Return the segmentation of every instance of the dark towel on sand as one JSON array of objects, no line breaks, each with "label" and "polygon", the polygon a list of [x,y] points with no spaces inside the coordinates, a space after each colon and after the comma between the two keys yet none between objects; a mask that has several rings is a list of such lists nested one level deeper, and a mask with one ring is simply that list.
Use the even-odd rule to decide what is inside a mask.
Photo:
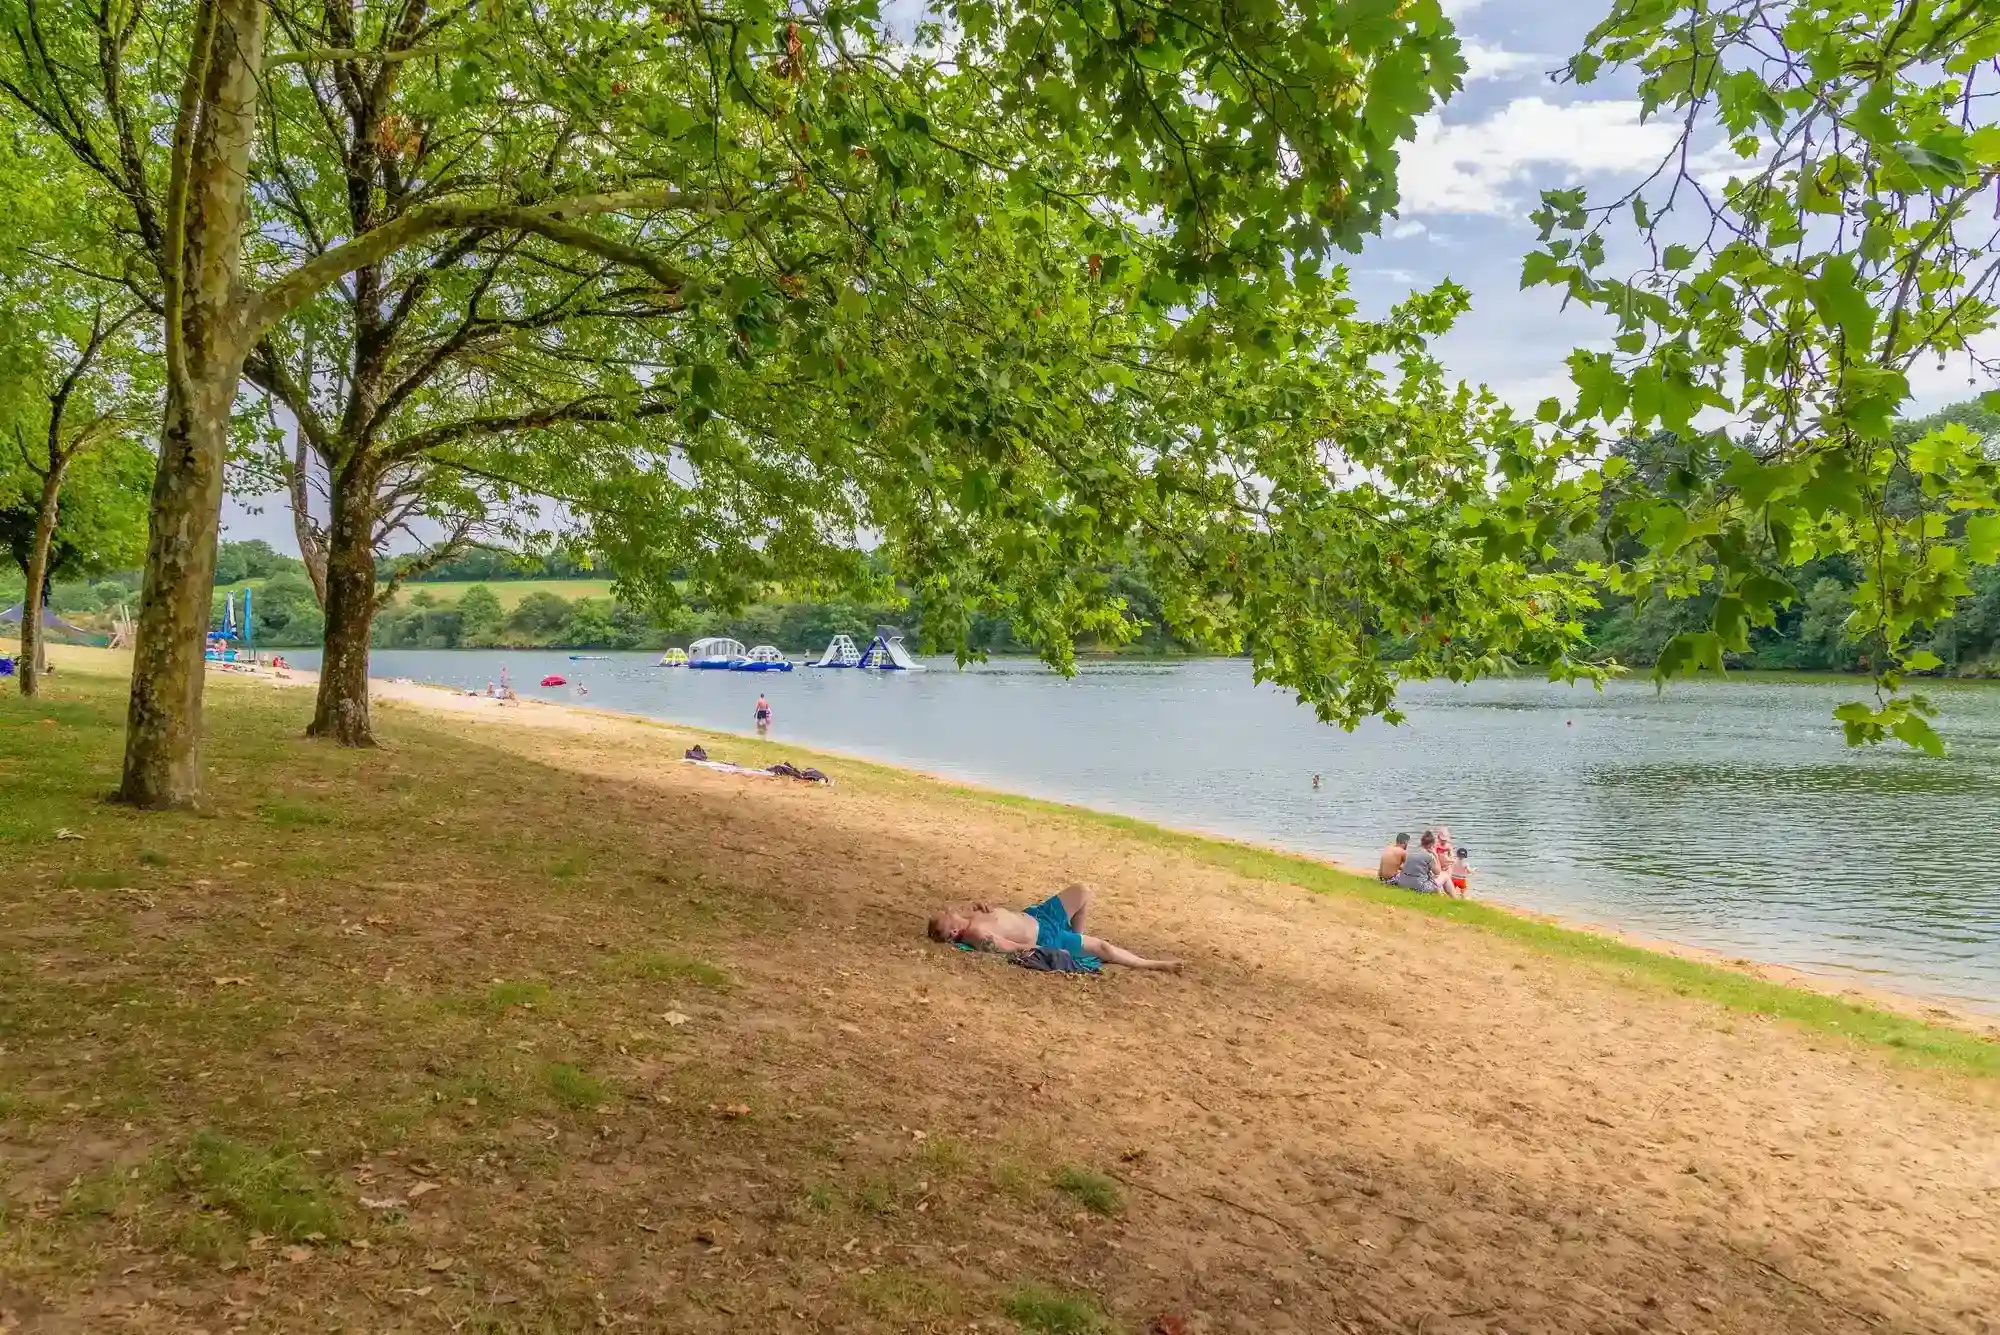
[{"label": "dark towel on sand", "polygon": [[1059,948],[1036,947],[1032,949],[1014,953],[1011,957],[1013,964],[1034,971],[1071,974],[1087,974],[1097,972],[1094,959],[1089,966],[1081,962],[1067,950]]}]

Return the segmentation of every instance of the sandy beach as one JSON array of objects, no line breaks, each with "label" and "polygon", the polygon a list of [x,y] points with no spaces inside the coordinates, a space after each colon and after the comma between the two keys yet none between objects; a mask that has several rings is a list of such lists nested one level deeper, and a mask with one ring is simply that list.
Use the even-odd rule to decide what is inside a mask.
[{"label": "sandy beach", "polygon": [[[1848,999],[1937,1023],[1945,1023],[2000,1039],[2000,1015],[1886,985],[1865,985],[1769,961],[1755,960],[1596,922],[1586,922],[1538,910],[1483,891],[1479,901],[1531,920],[1599,935],[1645,949],[1740,972],[1756,978]],[[579,704],[529,698],[504,702],[451,687],[405,679],[373,679],[372,698],[465,716],[493,715],[527,727],[582,731],[661,722],[636,715]],[[799,754],[877,769],[888,769],[959,788],[982,792],[981,787],[956,777],[816,748],[791,748]],[[228,675],[288,688],[316,688],[317,673],[294,669],[281,679],[265,670]],[[1301,855],[1355,876],[1373,877],[1374,868],[1318,855]],[[752,735],[667,724],[704,737],[731,737],[749,741]],[[1208,830],[1179,830],[1202,838],[1228,840]]]}]

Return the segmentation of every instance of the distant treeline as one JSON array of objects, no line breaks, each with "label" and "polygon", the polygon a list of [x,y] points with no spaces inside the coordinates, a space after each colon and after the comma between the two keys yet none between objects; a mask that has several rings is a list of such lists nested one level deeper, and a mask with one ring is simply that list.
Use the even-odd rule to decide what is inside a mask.
[{"label": "distant treeline", "polygon": [[[1725,655],[1729,667],[1765,670],[1852,672],[1869,669],[1872,645],[1848,639],[1845,629],[1853,591],[1864,579],[1861,559],[1845,554],[1815,561],[1788,573],[1799,596],[1778,614],[1775,626],[1752,629],[1748,652]],[[1630,599],[1612,596],[1587,625],[1593,647],[1629,665],[1650,666],[1674,633],[1706,627],[1719,591],[1711,588],[1694,598],[1634,605]],[[1960,599],[1954,615],[1917,644],[1942,660],[1941,674],[1964,676],[2000,676],[2000,567],[1990,565],[1967,570],[1972,593]],[[1719,474],[1722,466],[1713,451],[1661,433],[1621,443],[1617,451],[1631,460],[1634,473],[1661,487],[1699,485]],[[1893,437],[1905,445],[1947,423],[1960,423],[1985,440],[1989,454],[2000,454],[2000,416],[1974,402],[1951,407],[1930,416],[1896,423]],[[1917,513],[1923,499],[1908,475],[1892,475],[1887,482],[1886,503],[1891,512]],[[1579,539],[1573,554],[1602,560],[1606,527],[1601,521],[1597,532]],[[1946,523],[1945,542],[1962,543],[1963,520],[1955,517]]]},{"label": "distant treeline", "polygon": [[[809,602],[779,601],[757,603],[733,615],[698,607],[685,611],[670,628],[615,599],[588,597],[571,600],[546,590],[531,591],[510,609],[485,585],[473,585],[454,602],[446,602],[420,587],[405,601],[377,616],[374,645],[397,648],[535,648],[652,650],[684,645],[706,635],[730,636],[748,645],[773,644],[792,652],[818,652],[837,634],[846,633],[863,645],[880,624],[903,628],[914,646],[925,647],[921,606],[872,605],[846,601]],[[1004,618],[975,622],[972,645],[987,653],[1027,653],[1032,648],[1016,639]],[[1179,649],[1159,625],[1156,612],[1140,639],[1122,648],[1127,652],[1173,652]]]},{"label": "distant treeline", "polygon": [[[480,547],[406,578],[408,583],[484,583],[561,579],[615,579],[615,573],[608,565],[587,563],[567,553],[558,551],[540,555]],[[387,581],[410,559],[404,556],[383,557],[378,563],[378,576]]]}]

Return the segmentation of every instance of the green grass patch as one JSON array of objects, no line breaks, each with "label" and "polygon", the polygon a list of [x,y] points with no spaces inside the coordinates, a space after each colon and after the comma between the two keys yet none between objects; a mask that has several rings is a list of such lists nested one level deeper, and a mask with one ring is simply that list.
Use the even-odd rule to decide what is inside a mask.
[{"label": "green grass patch", "polygon": [[893,1267],[848,1277],[844,1286],[857,1305],[871,1315],[905,1329],[953,1317],[963,1311],[959,1296],[948,1286],[912,1270]]},{"label": "green grass patch", "polygon": [[270,824],[283,828],[320,827],[336,824],[336,817],[331,813],[319,808],[296,803],[278,801],[264,804],[258,810],[259,817]]},{"label": "green grass patch", "polygon": [[608,966],[621,976],[647,982],[674,986],[687,985],[717,991],[729,991],[735,983],[728,973],[719,967],[695,957],[671,953],[648,953],[616,957]]},{"label": "green grass patch", "polygon": [[1091,1212],[1106,1216],[1118,1214],[1122,1207],[1122,1195],[1116,1181],[1102,1174],[1078,1165],[1064,1165],[1056,1171],[1053,1180],[1056,1187],[1069,1195]]},{"label": "green grass patch", "polygon": [[58,1209],[63,1216],[73,1219],[98,1219],[127,1215],[138,1204],[172,1183],[170,1173],[163,1173],[158,1163],[148,1166],[123,1167],[110,1166],[81,1176],[71,1182],[61,1198]]},{"label": "green grass patch", "polygon": [[345,1235],[345,1220],[335,1198],[304,1158],[237,1142],[208,1131],[199,1132],[176,1166],[181,1184],[211,1208],[226,1213],[251,1230],[291,1241],[335,1241]]},{"label": "green grass patch", "polygon": [[939,1177],[954,1177],[966,1171],[972,1164],[972,1154],[964,1144],[949,1136],[937,1135],[927,1139],[919,1156],[927,1170]]},{"label": "green grass patch", "polygon": [[587,1110],[602,1106],[611,1101],[612,1093],[606,1084],[574,1064],[554,1061],[546,1065],[543,1072],[544,1082],[550,1095],[562,1106],[576,1110]]},{"label": "green grass patch", "polygon": [[551,999],[551,991],[547,985],[539,982],[516,980],[493,983],[471,1000],[471,1009],[490,1015],[501,1015],[514,1008],[534,1009],[545,1008]]},{"label": "green grass patch", "polygon": [[1031,1203],[1042,1191],[1042,1181],[1021,1160],[1012,1157],[1003,1158],[993,1166],[992,1179],[995,1189],[1023,1203]]},{"label": "green grass patch", "polygon": [[1003,1310],[1023,1330],[1048,1335],[1099,1335],[1112,1329],[1112,1323],[1094,1296],[1081,1292],[1057,1290],[1037,1283],[1023,1283],[1012,1290],[1004,1299]]},{"label": "green grass patch", "polygon": [[126,873],[115,870],[76,870],[64,873],[58,879],[59,886],[66,888],[101,890],[111,890],[129,886],[132,882],[132,877]]}]

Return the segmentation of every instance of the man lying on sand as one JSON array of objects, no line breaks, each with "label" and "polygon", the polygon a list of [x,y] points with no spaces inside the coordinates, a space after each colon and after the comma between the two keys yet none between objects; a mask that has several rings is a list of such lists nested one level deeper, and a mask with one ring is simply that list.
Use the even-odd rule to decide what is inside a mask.
[{"label": "man lying on sand", "polygon": [[1146,959],[1095,936],[1082,934],[1094,894],[1094,888],[1078,883],[1023,912],[982,903],[948,905],[930,917],[928,931],[932,940],[1009,954],[1039,948],[1066,950],[1079,961],[1089,957],[1135,969],[1177,971],[1182,967],[1179,961]]}]

